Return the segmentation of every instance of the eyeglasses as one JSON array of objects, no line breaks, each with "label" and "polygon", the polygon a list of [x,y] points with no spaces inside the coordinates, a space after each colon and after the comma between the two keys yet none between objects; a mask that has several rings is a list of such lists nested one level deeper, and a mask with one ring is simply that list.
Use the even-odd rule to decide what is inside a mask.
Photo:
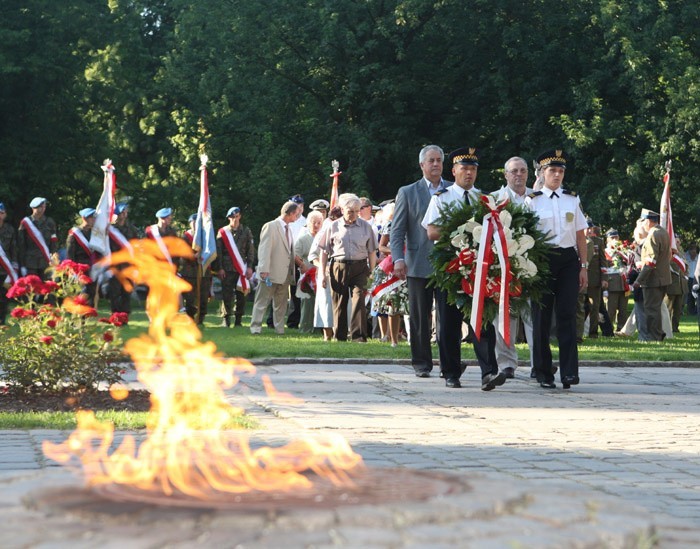
[{"label": "eyeglasses", "polygon": [[519,169],[511,169],[507,170],[507,173],[515,174],[516,173],[527,173],[529,169],[525,168],[521,168]]}]

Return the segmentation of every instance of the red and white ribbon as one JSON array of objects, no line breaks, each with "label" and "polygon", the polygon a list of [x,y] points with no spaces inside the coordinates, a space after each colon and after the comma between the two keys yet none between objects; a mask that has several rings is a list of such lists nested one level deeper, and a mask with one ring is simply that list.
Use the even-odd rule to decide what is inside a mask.
[{"label": "red and white ribbon", "polygon": [[250,291],[250,284],[246,276],[247,265],[243,260],[240,254],[232,234],[228,227],[222,227],[218,233],[231,259],[235,269],[239,275],[237,286],[245,295]]},{"label": "red and white ribbon", "polygon": [[6,254],[1,244],[0,245],[0,266],[4,269],[7,274],[7,278],[9,278],[9,283],[13,284],[17,281],[18,277],[17,273],[13,267],[12,263]]},{"label": "red and white ribbon", "polygon": [[72,235],[76,242],[84,251],[88,256],[91,265],[94,261],[94,255],[90,247],[90,244],[85,236],[79,228],[74,227],[69,230],[69,234]]},{"label": "red and white ribbon", "polygon": [[110,239],[118,245],[120,249],[127,249],[133,256],[133,248],[127,239],[121,232],[110,225],[108,229],[108,234]]},{"label": "red and white ribbon", "polygon": [[483,317],[484,299],[486,298],[489,267],[494,263],[494,256],[491,246],[495,244],[500,266],[500,284],[498,330],[507,345],[510,345],[510,325],[509,292],[511,278],[510,265],[507,244],[504,229],[498,213],[505,208],[509,201],[507,198],[497,204],[492,197],[483,195],[480,200],[491,210],[483,218],[482,230],[478,254],[470,323],[478,340],[480,339]]},{"label": "red and white ribbon", "polygon": [[146,227],[145,232],[147,236],[155,241],[162,253],[165,259],[172,265],[173,261],[171,256],[160,234],[159,229],[157,224],[155,224],[150,226]]},{"label": "red and white ribbon", "polygon": [[39,249],[47,262],[47,263],[51,263],[50,251],[42,235],[32,221],[30,217],[25,217],[21,222],[21,224],[25,229],[32,240]]},{"label": "red and white ribbon", "polygon": [[393,274],[393,262],[390,255],[379,264],[379,267],[388,275],[393,275],[373,289],[371,293],[372,298],[377,299],[381,298],[381,297],[399,287],[403,281],[395,276]]}]

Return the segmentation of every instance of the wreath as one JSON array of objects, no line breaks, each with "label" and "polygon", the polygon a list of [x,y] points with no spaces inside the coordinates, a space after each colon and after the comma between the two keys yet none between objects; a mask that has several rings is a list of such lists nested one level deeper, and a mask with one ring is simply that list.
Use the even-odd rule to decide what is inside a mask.
[{"label": "wreath", "polygon": [[[504,318],[530,309],[530,302],[539,303],[547,288],[548,267],[547,254],[551,247],[547,242],[547,236],[537,228],[538,217],[524,206],[518,206],[506,200],[497,204],[492,196],[482,195],[480,201],[473,206],[459,201],[444,206],[435,224],[441,227],[441,235],[429,257],[434,267],[430,284],[447,292],[447,301],[460,309],[465,319],[470,319],[476,334],[480,334],[481,325],[493,322],[500,309],[505,312],[499,316],[501,333],[510,331]],[[502,264],[508,264],[508,271],[503,271]],[[500,290],[507,287],[505,294]]]}]

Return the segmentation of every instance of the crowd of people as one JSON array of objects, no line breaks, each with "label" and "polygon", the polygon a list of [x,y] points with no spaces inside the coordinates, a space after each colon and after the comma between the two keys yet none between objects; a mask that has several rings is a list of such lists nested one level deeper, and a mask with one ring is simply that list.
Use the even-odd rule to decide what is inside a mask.
[{"label": "crowd of people", "polygon": [[[183,310],[201,325],[205,319],[215,277],[221,282],[221,326],[241,327],[250,291],[254,294],[249,332],[260,335],[266,325],[280,335],[290,328],[305,333],[318,332],[326,340],[364,342],[375,336],[395,347],[406,337],[409,342],[416,377],[431,378],[433,367],[432,342],[438,340],[440,374],[448,388],[461,388],[463,342],[470,341],[482,372],[481,390],[490,391],[514,377],[519,362],[513,341],[506,342],[493,323],[486,323],[478,335],[445,293],[429,284],[433,266],[428,256],[442,234],[440,220],[445,207],[458,203],[476,204],[483,194],[476,186],[480,158],[475,147],[462,147],[449,154],[448,162],[454,181],[443,179],[445,154],[438,145],[428,145],[419,152],[420,179],[399,189],[395,197],[375,206],[368,198],[349,193],[338,196],[336,208],[322,198],[311,203],[308,217],[303,216],[305,201],[301,195],[292,196],[281,207],[279,216],[263,225],[256,250],[254,233],[242,223],[242,210],[234,205],[225,213],[229,223],[216,232],[217,259],[203,272],[197,260],[170,259],[163,238],[180,237],[192,244],[196,214],[189,217],[190,228],[180,235],[173,227],[173,209],[164,207],[155,213],[156,223],[145,228],[144,235],[156,241],[169,261],[176,261],[179,273],[194,289],[183,297]],[[579,383],[578,345],[585,338],[638,336],[641,341],[661,341],[677,332],[682,312],[698,313],[692,291],[700,275],[697,244],[692,243],[684,254],[660,225],[660,214],[644,208],[629,241],[622,239],[626,227],[603,229],[585,214],[578,196],[564,186],[568,156],[561,150],[550,150],[537,157],[538,172],[533,186],[528,188],[529,166],[523,158],[511,157],[504,164],[504,184],[492,194],[499,202],[505,199],[536,214],[538,229],[548,236],[548,293],[527,311],[510,316],[510,333],[522,333],[530,348],[530,374],[544,390],[556,387],[550,342],[554,329],[558,343],[561,383],[565,389]],[[5,206],[0,202],[0,271],[4,271],[8,282],[31,273],[45,279],[48,267],[56,261],[59,245],[55,221],[46,215],[47,199],[38,196],[29,203],[32,213],[22,219],[17,230],[6,222]],[[68,231],[64,255],[74,262],[92,265],[98,259],[89,244],[96,213],[92,207],[78,211],[80,223]],[[87,298],[108,297],[112,311],[131,313],[131,296],[114,277],[85,287]],[[123,248],[140,233],[128,219],[128,204],[118,203],[108,233],[112,252]],[[3,291],[0,297],[0,322],[5,323],[9,300]],[[628,315],[628,295],[634,299],[633,314]]]}]

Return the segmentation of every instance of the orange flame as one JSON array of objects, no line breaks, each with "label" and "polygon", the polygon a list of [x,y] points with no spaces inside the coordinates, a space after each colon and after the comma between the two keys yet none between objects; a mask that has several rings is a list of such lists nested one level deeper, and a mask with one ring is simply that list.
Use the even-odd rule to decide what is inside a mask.
[{"label": "orange flame", "polygon": [[[278,448],[263,447],[253,450],[244,432],[238,431],[236,437],[229,431],[231,419],[244,412],[228,404],[225,391],[238,383],[240,374],[255,375],[255,367],[247,360],[224,358],[212,342],[203,342],[196,324],[187,316],[179,313],[178,294],[190,289],[189,284],[176,275],[176,267],[167,261],[155,242],[148,240],[131,241],[135,253],[124,250],[111,255],[110,265],[128,264],[114,273],[123,282],[149,285],[146,307],[151,322],[148,333],[128,341],[125,349],[134,362],[139,379],[151,392],[151,409],[147,422],[147,439],[138,446],[132,436],[126,436],[120,446],[111,451],[114,436],[112,424],[99,422],[91,412],[77,412],[78,428],[61,445],[44,441],[43,450],[48,457],[64,464],[78,457],[89,484],[94,485],[111,483],[126,485],[145,491],[169,495],[179,493],[206,500],[218,493],[243,493],[253,491],[287,491],[313,487],[307,473],[312,472],[342,486],[352,485],[351,472],[362,465],[362,459],[341,436],[305,437]],[[192,257],[192,249],[180,238],[164,238],[172,257]],[[268,379],[263,379],[271,397],[287,402],[298,402],[290,395],[276,391]]]}]

